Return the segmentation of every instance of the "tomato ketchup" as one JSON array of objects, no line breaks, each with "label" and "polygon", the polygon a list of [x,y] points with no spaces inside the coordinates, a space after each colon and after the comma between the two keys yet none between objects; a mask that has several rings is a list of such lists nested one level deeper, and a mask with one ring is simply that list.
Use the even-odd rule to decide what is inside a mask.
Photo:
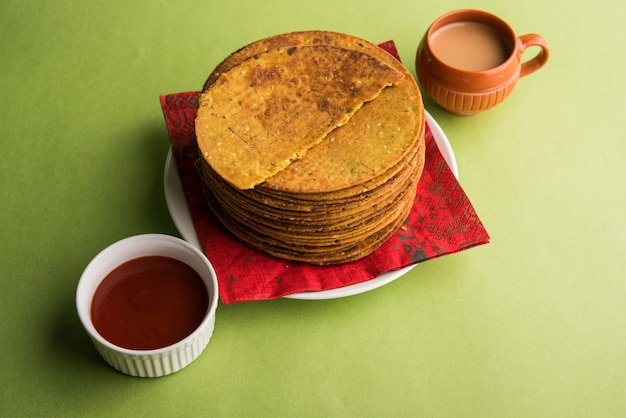
[{"label": "tomato ketchup", "polygon": [[163,256],[146,256],[127,261],[110,272],[101,283],[93,296],[91,308],[91,318],[96,329],[106,340],[120,347],[137,350],[148,350],[162,348],[178,342],[192,333],[202,322],[207,312],[209,300],[207,289],[201,277],[193,268],[178,260]]}]

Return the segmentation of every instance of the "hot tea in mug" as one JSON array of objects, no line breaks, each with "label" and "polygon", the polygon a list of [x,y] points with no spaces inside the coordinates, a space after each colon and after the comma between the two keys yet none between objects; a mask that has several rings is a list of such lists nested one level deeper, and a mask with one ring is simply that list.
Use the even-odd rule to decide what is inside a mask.
[{"label": "hot tea in mug", "polygon": [[470,71],[482,71],[497,67],[505,62],[512,52],[512,47],[497,30],[490,26],[479,22],[463,21],[445,25],[433,32],[431,39],[433,51],[442,61],[451,66]]},{"label": "hot tea in mug", "polygon": [[[518,37],[510,26],[503,20],[496,16],[480,10],[457,10],[440,17],[430,27],[420,43],[416,57],[416,71],[418,79],[425,93],[436,103],[451,113],[459,115],[471,115],[488,109],[500,103],[511,93],[519,78],[538,70],[547,62],[549,51],[547,44],[541,36],[536,34],[529,34]],[[536,46],[541,49],[536,56],[525,62],[521,62],[522,53],[530,46]]]}]

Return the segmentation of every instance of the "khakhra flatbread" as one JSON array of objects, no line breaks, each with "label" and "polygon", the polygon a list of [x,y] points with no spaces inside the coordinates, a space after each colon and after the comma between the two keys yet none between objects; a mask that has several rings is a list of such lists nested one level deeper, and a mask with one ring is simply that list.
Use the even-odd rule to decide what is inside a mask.
[{"label": "khakhra flatbread", "polygon": [[250,58],[220,75],[219,79],[201,95],[196,120],[197,142],[202,155],[215,172],[237,189],[250,189],[287,167],[291,162],[300,158],[312,147],[320,143],[327,134],[348,121],[363,104],[376,98],[384,88],[400,82],[405,76],[386,63],[368,54],[326,45],[276,48]]},{"label": "khakhra flatbread", "polygon": [[392,236],[405,220],[412,207],[418,182],[424,166],[424,110],[420,92],[410,72],[391,55],[365,40],[341,33],[321,31],[304,31],[278,35],[254,42],[232,53],[213,70],[203,87],[196,122],[196,131],[200,156],[196,164],[202,180],[203,193],[210,209],[226,228],[243,243],[276,257],[323,265],[349,262],[367,256]]},{"label": "khakhra flatbread", "polygon": [[385,88],[376,99],[367,103],[352,116],[349,122],[329,133],[322,142],[309,150],[304,157],[289,164],[286,168],[259,185],[259,191],[265,194],[271,191],[292,193],[311,201],[318,201],[321,193],[327,199],[330,191],[343,196],[353,196],[378,185],[391,178],[420,145],[424,126],[423,107],[419,90],[414,79],[408,70],[390,54],[372,43],[350,35],[326,31],[302,31],[281,34],[258,40],[232,53],[216,67],[205,82],[203,89],[208,89],[221,75],[242,62],[256,55],[280,47],[327,45],[362,52],[382,60],[404,74],[404,79],[390,88]]}]

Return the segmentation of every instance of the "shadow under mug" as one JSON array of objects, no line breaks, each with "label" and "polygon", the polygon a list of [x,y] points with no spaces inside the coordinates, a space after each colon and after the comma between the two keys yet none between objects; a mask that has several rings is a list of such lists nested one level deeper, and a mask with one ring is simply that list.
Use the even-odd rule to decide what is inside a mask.
[{"label": "shadow under mug", "polygon": [[[549,57],[549,49],[546,41],[539,34],[529,34],[518,37],[508,23],[493,14],[478,10],[463,9],[450,12],[437,19],[430,27],[420,42],[416,56],[416,73],[423,90],[434,102],[452,114],[461,115],[472,115],[491,108],[502,102],[511,93],[519,78],[535,72],[545,64]],[[467,69],[442,58],[442,51],[433,45],[434,34],[443,27],[454,23],[461,24],[467,22],[473,22],[485,25],[493,30],[508,53],[508,57],[500,64],[492,68],[481,70]],[[535,46],[541,50],[530,60],[522,62],[522,55],[526,49]]]}]

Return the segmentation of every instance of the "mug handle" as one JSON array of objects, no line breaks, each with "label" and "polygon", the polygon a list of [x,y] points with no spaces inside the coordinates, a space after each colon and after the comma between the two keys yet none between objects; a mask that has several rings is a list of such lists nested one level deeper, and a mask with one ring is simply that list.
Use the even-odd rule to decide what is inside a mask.
[{"label": "mug handle", "polygon": [[533,58],[521,64],[520,78],[534,72],[541,68],[547,61],[549,57],[549,48],[547,43],[541,35],[535,34],[526,34],[518,38],[520,55],[528,48],[532,46],[537,46],[541,48],[541,51]]}]

